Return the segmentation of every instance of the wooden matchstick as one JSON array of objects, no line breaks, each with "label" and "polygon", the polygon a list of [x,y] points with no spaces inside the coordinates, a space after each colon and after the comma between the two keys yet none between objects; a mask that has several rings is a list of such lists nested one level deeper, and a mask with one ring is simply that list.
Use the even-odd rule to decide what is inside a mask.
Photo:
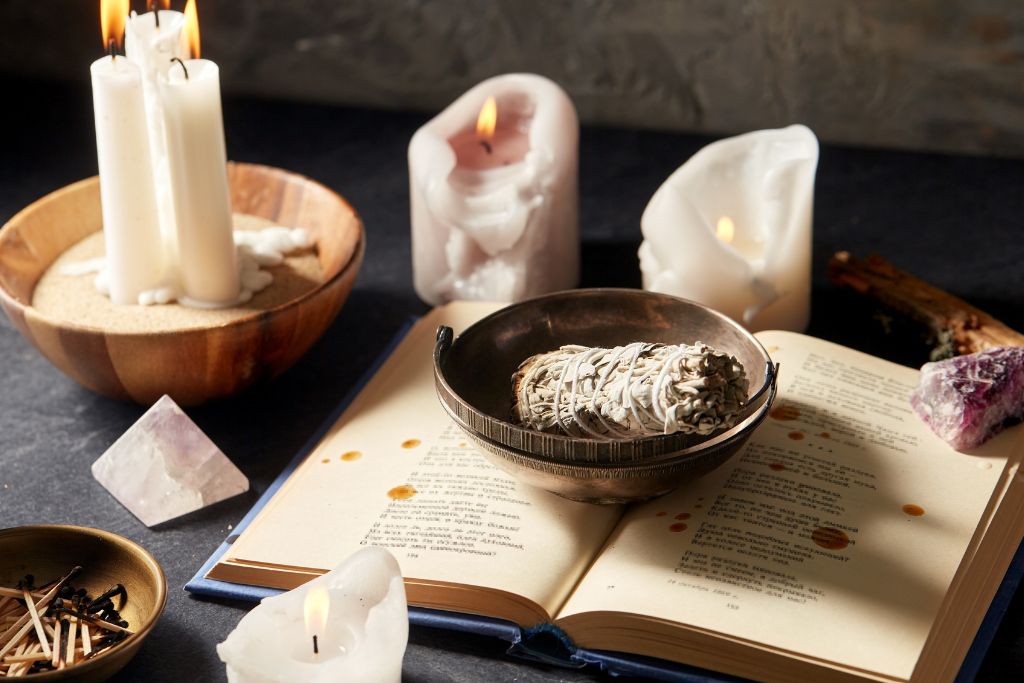
[{"label": "wooden matchstick", "polygon": [[[60,590],[65,583],[76,576],[83,569],[79,566],[75,566],[72,570],[53,586],[51,590],[44,595],[35,606],[38,609],[46,607],[53,598]],[[1,635],[0,633],[0,645],[6,644],[21,627],[31,619],[30,613],[26,612],[26,614]]]},{"label": "wooden matchstick", "polygon": [[16,633],[14,637],[10,638],[4,646],[0,648],[0,658],[21,644],[21,640],[32,630],[33,624],[27,621]]},{"label": "wooden matchstick", "polygon": [[46,635],[37,610],[31,595],[27,589],[23,589],[24,598],[26,606],[29,612],[38,638],[44,652],[48,657],[52,654],[49,650]]},{"label": "wooden matchstick", "polygon": [[[23,592],[27,589],[14,589],[0,586],[0,596],[6,598],[23,599]],[[40,598],[46,594],[42,592],[37,590],[29,592],[36,598]],[[3,601],[0,601],[0,608],[3,605]]]},{"label": "wooden matchstick", "polygon": [[69,635],[67,645],[67,649],[66,660],[69,665],[74,663],[75,655],[75,646],[77,635],[78,619],[73,618],[70,620]]},{"label": "wooden matchstick", "polygon": [[9,655],[4,657],[3,661],[10,664],[19,663],[32,663],[38,661],[45,661],[50,659],[50,655],[46,655],[39,651],[17,655]]},{"label": "wooden matchstick", "polygon": [[83,655],[88,655],[92,650],[92,644],[88,626],[88,622],[83,621],[81,624],[81,631],[80,629],[82,643]]}]

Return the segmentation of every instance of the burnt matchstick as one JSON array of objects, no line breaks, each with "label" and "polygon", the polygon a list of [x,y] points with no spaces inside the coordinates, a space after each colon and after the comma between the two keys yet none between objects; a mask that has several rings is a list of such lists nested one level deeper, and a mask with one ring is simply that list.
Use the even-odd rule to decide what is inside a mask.
[{"label": "burnt matchstick", "polygon": [[123,606],[127,599],[127,594],[126,590],[122,584],[118,583],[108,589],[96,598],[88,603],[88,607],[94,606],[104,601],[108,601],[112,603],[112,598],[115,596],[121,596],[121,605]]}]

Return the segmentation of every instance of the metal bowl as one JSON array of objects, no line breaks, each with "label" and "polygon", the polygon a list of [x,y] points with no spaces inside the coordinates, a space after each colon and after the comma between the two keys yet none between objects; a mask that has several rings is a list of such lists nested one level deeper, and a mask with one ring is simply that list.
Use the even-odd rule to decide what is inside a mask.
[{"label": "metal bowl", "polygon": [[[710,471],[737,452],[768,413],[776,391],[776,368],[764,348],[751,334],[728,317],[702,305],[667,295],[628,289],[583,289],[557,293],[511,305],[475,323],[454,340],[451,328],[440,327],[434,352],[435,385],[443,407],[494,464],[524,481],[571,499],[596,503],[619,503],[651,498],[667,492]],[[702,342],[735,356],[744,366],[750,383],[749,397],[735,427],[706,436],[671,434],[624,440],[599,440],[544,433],[520,427],[510,421],[512,398],[511,377],[525,358],[569,344],[611,347],[636,341],[659,342],[671,344]]]},{"label": "metal bowl", "polygon": [[64,575],[75,565],[83,566],[83,571],[74,581],[74,586],[87,588],[92,595],[98,595],[113,584],[120,583],[126,588],[127,598],[121,607],[121,612],[134,634],[97,657],[61,670],[32,674],[27,681],[93,683],[106,680],[124,667],[135,655],[156,624],[166,602],[166,579],[158,562],[150,553],[132,541],[107,531],[86,527],[66,525],[37,525],[0,529],[0,586],[12,586],[26,574],[33,574],[37,579],[44,580]]}]

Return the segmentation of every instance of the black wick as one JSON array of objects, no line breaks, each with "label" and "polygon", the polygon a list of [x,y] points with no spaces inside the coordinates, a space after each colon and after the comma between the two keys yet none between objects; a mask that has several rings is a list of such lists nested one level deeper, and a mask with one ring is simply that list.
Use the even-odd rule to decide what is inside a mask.
[{"label": "black wick", "polygon": [[116,44],[114,38],[110,38],[108,42],[108,53],[112,60],[116,59],[117,54],[116,49]]},{"label": "black wick", "polygon": [[158,4],[159,0],[147,0],[148,9],[154,13],[155,21],[155,27],[160,28],[159,8]]},{"label": "black wick", "polygon": [[492,154],[493,149],[489,142],[485,140],[479,140],[480,143],[484,148],[489,155]]},{"label": "black wick", "polygon": [[172,57],[171,60],[173,62],[177,62],[181,67],[184,73],[185,79],[188,80],[189,76],[186,68],[184,62],[180,58],[176,57]]},{"label": "black wick", "polygon": [[318,641],[318,636],[314,634],[312,637],[313,643],[313,650],[314,654],[318,654],[319,652]]}]

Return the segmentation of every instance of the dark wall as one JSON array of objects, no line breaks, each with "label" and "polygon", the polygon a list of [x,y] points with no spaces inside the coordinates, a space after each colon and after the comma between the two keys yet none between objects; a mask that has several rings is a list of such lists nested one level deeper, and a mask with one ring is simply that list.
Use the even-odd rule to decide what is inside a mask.
[{"label": "dark wall", "polygon": [[[205,55],[221,64],[225,91],[396,109],[437,110],[477,81],[497,73],[522,70],[545,74],[562,84],[572,95],[584,121],[645,128],[730,132],[802,122],[812,127],[824,141],[1024,157],[1024,3],[1014,0],[418,0],[198,0]],[[101,54],[97,0],[1,0],[0,71],[86,80],[89,61]]]}]

